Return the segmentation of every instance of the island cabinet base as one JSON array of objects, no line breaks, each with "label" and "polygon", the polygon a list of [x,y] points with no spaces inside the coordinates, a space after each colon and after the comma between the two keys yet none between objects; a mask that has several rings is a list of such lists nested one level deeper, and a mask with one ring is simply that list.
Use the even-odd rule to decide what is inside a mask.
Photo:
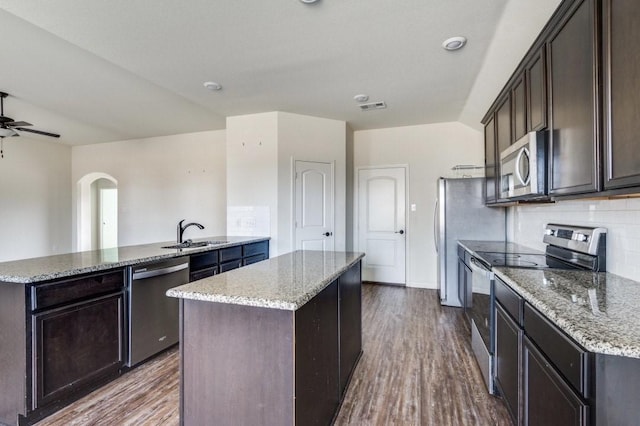
[{"label": "island cabinet base", "polygon": [[[184,425],[327,425],[332,422],[339,408],[346,384],[359,358],[361,351],[361,293],[360,265],[359,262],[296,311],[237,305],[186,299],[180,300],[181,314],[181,400],[180,423]],[[347,308],[345,316],[351,323],[340,325],[340,311]],[[347,356],[341,356],[341,342],[348,347]],[[348,335],[349,341],[347,346],[345,339]]]}]

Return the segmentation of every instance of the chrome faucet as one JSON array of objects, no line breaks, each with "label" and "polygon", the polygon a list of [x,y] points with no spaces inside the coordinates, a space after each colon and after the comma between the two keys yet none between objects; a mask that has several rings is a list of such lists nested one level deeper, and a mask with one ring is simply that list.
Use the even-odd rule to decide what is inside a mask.
[{"label": "chrome faucet", "polygon": [[185,225],[184,226],[182,225],[185,220],[184,219],[180,221],[179,220],[177,227],[177,243],[182,245],[183,241],[183,235],[186,229],[191,226],[195,226],[202,230],[202,229],[206,228],[204,226],[198,223],[193,222]]}]

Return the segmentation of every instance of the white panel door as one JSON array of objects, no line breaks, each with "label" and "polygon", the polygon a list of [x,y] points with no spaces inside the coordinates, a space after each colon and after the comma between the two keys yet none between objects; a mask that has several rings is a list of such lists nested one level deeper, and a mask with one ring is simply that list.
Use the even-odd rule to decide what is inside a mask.
[{"label": "white panel door", "polygon": [[366,253],[363,263],[362,275],[364,280],[387,283],[405,284],[405,184],[405,168],[401,167],[392,168],[360,169],[358,175],[358,234],[359,250]]},{"label": "white panel door", "polygon": [[301,161],[295,161],[295,249],[330,251],[334,250],[334,238],[333,234],[334,224],[334,210],[333,167],[332,163]]}]

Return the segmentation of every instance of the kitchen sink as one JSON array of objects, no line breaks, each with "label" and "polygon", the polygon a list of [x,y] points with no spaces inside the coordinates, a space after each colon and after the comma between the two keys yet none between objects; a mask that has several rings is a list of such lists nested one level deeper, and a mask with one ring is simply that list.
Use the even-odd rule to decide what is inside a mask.
[{"label": "kitchen sink", "polygon": [[190,240],[185,241],[185,242],[177,244],[166,246],[162,246],[162,248],[171,249],[179,249],[194,248],[210,246],[228,243],[228,241],[219,240],[194,242]]}]

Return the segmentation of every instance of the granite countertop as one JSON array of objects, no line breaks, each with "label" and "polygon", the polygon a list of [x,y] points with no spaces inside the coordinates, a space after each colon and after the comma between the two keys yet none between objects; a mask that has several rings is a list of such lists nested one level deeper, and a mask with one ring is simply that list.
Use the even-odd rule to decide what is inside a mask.
[{"label": "granite countertop", "polygon": [[500,253],[509,254],[544,254],[544,252],[527,247],[516,243],[501,241],[479,241],[461,240],[457,242],[468,251],[473,253],[482,252]]},{"label": "granite countertop", "polygon": [[269,240],[269,237],[242,237],[218,236],[194,240],[194,242],[203,241],[227,241],[227,243],[201,247],[182,249],[166,249],[161,247],[174,244],[176,242],[165,242],[130,246],[41,257],[0,263],[0,283],[17,283],[28,284],[87,273],[100,271],[148,262],[188,255],[254,242]]},{"label": "granite countertop", "polygon": [[637,308],[640,304],[640,283],[609,273],[596,273],[585,271],[571,271],[555,269],[536,270],[499,267],[493,269],[495,274],[567,334],[589,351],[596,353],[640,358],[640,312]]},{"label": "granite countertop", "polygon": [[218,275],[202,279],[167,291],[168,296],[179,298],[213,302],[288,310],[297,310],[339,276],[364,257],[364,253],[344,252],[303,251],[299,250]]}]

